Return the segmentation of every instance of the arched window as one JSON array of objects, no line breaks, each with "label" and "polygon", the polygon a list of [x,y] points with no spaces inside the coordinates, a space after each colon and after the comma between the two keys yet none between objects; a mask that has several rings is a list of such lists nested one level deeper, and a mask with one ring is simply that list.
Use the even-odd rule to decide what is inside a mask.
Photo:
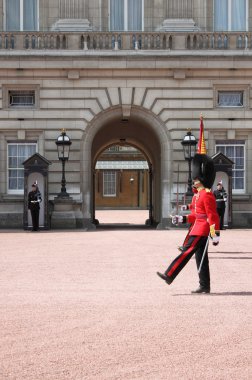
[{"label": "arched window", "polygon": [[214,31],[246,31],[248,27],[248,0],[214,0]]},{"label": "arched window", "polygon": [[110,0],[110,31],[143,31],[143,18],[144,0]]}]

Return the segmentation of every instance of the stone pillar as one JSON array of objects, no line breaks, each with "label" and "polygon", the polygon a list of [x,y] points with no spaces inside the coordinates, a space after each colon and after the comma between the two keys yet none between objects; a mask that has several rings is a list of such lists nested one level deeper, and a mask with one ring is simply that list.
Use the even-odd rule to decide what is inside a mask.
[{"label": "stone pillar", "polygon": [[186,35],[184,34],[180,34],[182,35],[176,34],[178,35],[174,35],[173,45],[173,49],[176,50],[185,50],[186,48]]},{"label": "stone pillar", "polygon": [[161,230],[166,229],[170,229],[171,223],[171,218],[169,217],[170,213],[170,181],[167,179],[163,179],[162,184],[162,210],[161,215],[162,213],[161,219],[158,225],[157,224],[157,229]]},{"label": "stone pillar", "polygon": [[24,48],[24,34],[18,33],[15,36],[15,49],[18,50],[23,50]]},{"label": "stone pillar", "polygon": [[87,9],[88,11],[87,5],[87,1],[85,0],[60,0],[59,2],[59,6],[60,18],[65,19],[69,18],[76,19],[87,18]]},{"label": "stone pillar", "polygon": [[193,0],[167,0],[166,5],[167,3],[167,18],[192,18],[193,16],[193,11],[192,13],[193,7]]},{"label": "stone pillar", "polygon": [[68,50],[79,50],[80,48],[80,38],[79,34],[68,34],[67,37],[67,46]]}]

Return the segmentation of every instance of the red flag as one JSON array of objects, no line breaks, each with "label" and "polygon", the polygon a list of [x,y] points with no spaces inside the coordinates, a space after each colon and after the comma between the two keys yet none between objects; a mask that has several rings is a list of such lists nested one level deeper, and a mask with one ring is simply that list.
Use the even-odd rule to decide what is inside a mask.
[{"label": "red flag", "polygon": [[205,154],[207,153],[205,141],[204,134],[204,132],[203,117],[201,114],[200,119],[200,135],[198,145],[197,153],[201,154]]}]

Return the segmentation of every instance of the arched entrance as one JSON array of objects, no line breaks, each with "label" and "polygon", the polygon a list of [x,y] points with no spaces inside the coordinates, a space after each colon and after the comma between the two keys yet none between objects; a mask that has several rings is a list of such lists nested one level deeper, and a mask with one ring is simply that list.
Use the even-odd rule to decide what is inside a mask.
[{"label": "arched entrance", "polygon": [[131,107],[130,117],[125,120],[122,117],[122,107],[112,108],[98,115],[90,124],[84,136],[83,147],[83,207],[84,225],[85,221],[89,222],[94,220],[94,175],[96,162],[101,153],[109,146],[122,143],[134,146],[141,151],[148,160],[151,170],[151,190],[152,204],[151,215],[153,223],[158,224],[159,228],[166,228],[170,211],[171,172],[170,141],[168,132],[163,124],[153,114],[146,110],[138,107]]},{"label": "arched entrance", "polygon": [[144,225],[153,226],[152,183],[152,164],[147,156],[135,146],[128,144],[124,139],[120,141],[120,145],[111,145],[105,149],[97,159],[94,165],[93,187],[94,191],[93,197],[94,205],[93,215],[95,224],[105,226],[126,226],[131,227]]}]

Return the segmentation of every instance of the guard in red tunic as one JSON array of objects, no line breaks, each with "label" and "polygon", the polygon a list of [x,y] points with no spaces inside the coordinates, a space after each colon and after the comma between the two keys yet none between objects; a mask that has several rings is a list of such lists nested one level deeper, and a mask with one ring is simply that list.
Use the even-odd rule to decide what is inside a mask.
[{"label": "guard in red tunic", "polygon": [[157,272],[158,276],[162,278],[167,284],[171,284],[193,255],[195,253],[196,260],[199,276],[199,287],[191,293],[210,293],[210,278],[208,254],[207,249],[209,235],[212,240],[213,245],[218,245],[220,233],[219,230],[219,216],[216,207],[216,201],[214,196],[210,189],[214,183],[215,175],[215,170],[213,160],[205,154],[196,154],[192,162],[192,169],[193,185],[196,192],[193,197],[191,205],[188,207],[192,213],[186,216],[178,215],[172,216],[172,223],[177,225],[181,223],[188,223],[191,225],[182,247],[180,247],[181,252],[168,267],[164,274]]}]

